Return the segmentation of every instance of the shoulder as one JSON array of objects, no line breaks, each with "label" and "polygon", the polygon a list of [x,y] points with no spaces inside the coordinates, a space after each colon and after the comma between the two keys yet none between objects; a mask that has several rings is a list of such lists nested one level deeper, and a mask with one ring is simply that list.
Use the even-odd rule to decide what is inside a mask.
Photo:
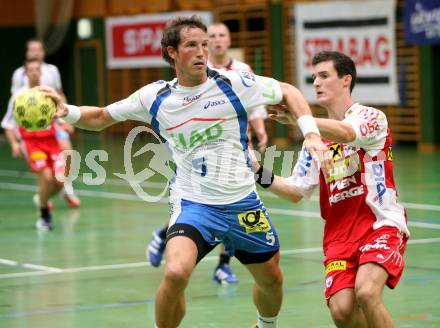
[{"label": "shoulder", "polygon": [[256,84],[256,76],[252,72],[245,70],[228,70],[230,71],[222,70],[216,70],[208,69],[208,76],[216,80],[221,79],[235,87],[245,87],[249,88]]},{"label": "shoulder", "polygon": [[59,71],[59,69],[55,65],[47,63],[43,63],[42,65],[42,69],[49,71],[58,73]]},{"label": "shoulder", "polygon": [[244,70],[252,72],[252,71],[251,67],[247,64],[241,61],[233,59],[232,65],[231,65],[233,70]]},{"label": "shoulder", "polygon": [[138,91],[143,94],[147,95],[157,95],[165,90],[166,90],[170,88],[170,86],[169,82],[163,80],[160,80],[153,82],[144,86],[140,89]]},{"label": "shoulder", "polygon": [[141,88],[134,93],[138,95],[140,101],[144,104],[152,103],[154,100],[165,94],[170,90],[170,86],[169,82],[163,80],[159,80],[146,85]]},{"label": "shoulder", "polygon": [[22,66],[18,67],[18,68],[14,70],[13,74],[13,78],[16,77],[17,77],[24,74],[24,66]]},{"label": "shoulder", "polygon": [[360,103],[356,103],[350,107],[346,114],[346,118],[351,117],[356,117],[360,119],[367,120],[386,120],[386,116],[384,112],[376,108],[363,105],[359,104]]}]

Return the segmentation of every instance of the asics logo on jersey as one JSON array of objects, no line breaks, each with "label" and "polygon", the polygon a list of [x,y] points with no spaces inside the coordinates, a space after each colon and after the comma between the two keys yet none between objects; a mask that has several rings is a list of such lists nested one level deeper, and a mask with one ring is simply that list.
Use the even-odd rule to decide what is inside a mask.
[{"label": "asics logo on jersey", "polygon": [[184,106],[188,105],[197,100],[201,97],[201,94],[197,94],[199,95],[194,95],[188,96],[183,98],[182,106]]},{"label": "asics logo on jersey", "polygon": [[219,100],[209,101],[204,105],[204,109],[208,109],[209,107],[213,107],[225,104],[226,102],[226,100],[225,99],[221,99]]}]

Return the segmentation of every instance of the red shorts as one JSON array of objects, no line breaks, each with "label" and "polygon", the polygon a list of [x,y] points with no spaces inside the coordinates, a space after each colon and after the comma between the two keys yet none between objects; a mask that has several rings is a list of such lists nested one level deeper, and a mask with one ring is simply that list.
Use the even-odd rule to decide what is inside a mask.
[{"label": "red shorts", "polygon": [[58,143],[54,136],[49,137],[45,138],[23,139],[24,144],[26,152],[26,157],[29,165],[30,165],[32,172],[37,172],[42,170],[49,167],[54,174],[58,170],[64,170],[63,166],[60,168],[56,163],[57,158],[61,151],[58,145]]},{"label": "red shorts", "polygon": [[379,264],[388,272],[387,286],[392,289],[396,286],[402,274],[404,267],[404,261],[403,256],[408,238],[395,227],[386,226],[374,231],[369,235],[360,243],[356,253],[349,258],[327,258],[324,263],[326,268],[326,283],[325,296],[327,300],[335,293],[345,288],[354,288],[355,284],[356,276],[359,266],[365,263],[372,262]]}]

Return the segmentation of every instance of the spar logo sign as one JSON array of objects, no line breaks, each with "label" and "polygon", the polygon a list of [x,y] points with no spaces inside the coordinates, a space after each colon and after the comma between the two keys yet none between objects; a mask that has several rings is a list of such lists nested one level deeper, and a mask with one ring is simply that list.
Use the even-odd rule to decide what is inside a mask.
[{"label": "spar logo sign", "polygon": [[[161,52],[161,41],[164,30],[168,21],[178,14],[175,13],[129,16],[111,17],[106,19],[107,66],[109,68],[163,67],[169,65],[162,59]],[[193,14],[199,16],[206,25],[212,22],[212,13],[208,12],[198,12],[184,13],[180,12],[179,15],[191,16]]]}]

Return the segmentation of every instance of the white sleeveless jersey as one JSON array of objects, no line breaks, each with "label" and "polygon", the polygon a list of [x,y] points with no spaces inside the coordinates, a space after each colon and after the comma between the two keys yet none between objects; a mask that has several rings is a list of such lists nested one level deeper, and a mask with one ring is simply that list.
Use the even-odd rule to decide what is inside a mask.
[{"label": "white sleeveless jersey", "polygon": [[[49,86],[57,90],[62,89],[61,79],[60,74],[58,68],[54,65],[46,63],[42,63],[41,68],[41,78],[40,85]],[[14,71],[12,78],[11,94],[13,94],[19,89],[24,86],[28,86],[28,79],[25,73],[24,66],[21,66]]]},{"label": "white sleeveless jersey", "polygon": [[193,87],[184,87],[178,84],[176,79],[170,82],[158,81],[143,87],[124,100],[112,104],[107,107],[112,118],[119,121],[136,120],[148,123],[166,140],[176,164],[175,189],[179,191],[181,198],[205,204],[226,204],[235,202],[245,197],[255,189],[254,179],[247,154],[247,109],[262,105],[279,103],[282,99],[282,92],[279,83],[273,79],[254,75],[247,71],[217,71],[208,69],[208,79],[203,84]]}]

